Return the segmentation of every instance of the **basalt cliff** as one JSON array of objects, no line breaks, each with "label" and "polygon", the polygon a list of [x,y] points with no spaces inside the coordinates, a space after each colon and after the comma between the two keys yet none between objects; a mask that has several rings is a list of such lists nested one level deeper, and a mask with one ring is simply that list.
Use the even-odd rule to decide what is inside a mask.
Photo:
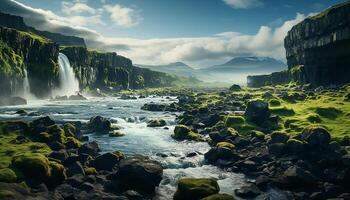
[{"label": "basalt cliff", "polygon": [[[348,1],[334,6],[314,16],[308,18],[293,27],[288,33],[285,39],[284,44],[286,51],[286,57],[288,66],[289,74],[283,78],[287,82],[293,81],[302,84],[309,84],[316,86],[338,85],[350,82],[350,22],[350,2]],[[248,79],[248,85],[253,87],[265,85],[265,83],[271,83],[271,76],[250,76]],[[280,84],[280,82],[272,82],[272,84]],[[260,80],[265,77],[264,81]]]}]

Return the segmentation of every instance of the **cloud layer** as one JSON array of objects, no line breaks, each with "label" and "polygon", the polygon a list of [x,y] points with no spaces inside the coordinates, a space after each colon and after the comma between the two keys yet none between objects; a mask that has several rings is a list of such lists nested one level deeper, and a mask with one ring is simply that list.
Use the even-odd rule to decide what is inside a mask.
[{"label": "cloud layer", "polygon": [[233,8],[238,9],[245,9],[257,7],[263,6],[263,3],[259,0],[223,0],[224,2],[225,3]]},{"label": "cloud layer", "polygon": [[[109,37],[105,37],[93,30],[82,26],[85,22],[80,19],[75,20],[76,22],[72,25],[72,18],[59,16],[50,11],[30,7],[12,0],[5,0],[0,9],[9,13],[16,15],[23,16],[27,24],[36,28],[68,35],[72,35],[84,37],[88,46],[104,50],[113,51],[130,58],[136,63],[145,64],[161,64],[179,61],[187,62],[198,67],[203,67],[209,63],[219,63],[226,59],[229,59],[235,56],[248,55],[263,56],[267,56],[282,60],[285,60],[285,52],[283,44],[284,38],[290,29],[306,17],[302,14],[297,14],[295,18],[284,22],[279,28],[271,28],[267,26],[261,26],[258,32],[252,35],[247,35],[236,32],[228,32],[202,37],[172,38],[155,39],[115,38]],[[130,24],[137,23],[127,18],[122,20],[124,24]],[[107,8],[112,10],[117,7],[114,6]],[[124,18],[116,15],[114,19]]]},{"label": "cloud layer", "polygon": [[136,10],[128,7],[125,7],[117,4],[115,5],[104,5],[103,7],[110,15],[111,20],[117,24],[118,26],[127,27],[131,27],[137,25],[141,20],[141,18]]}]

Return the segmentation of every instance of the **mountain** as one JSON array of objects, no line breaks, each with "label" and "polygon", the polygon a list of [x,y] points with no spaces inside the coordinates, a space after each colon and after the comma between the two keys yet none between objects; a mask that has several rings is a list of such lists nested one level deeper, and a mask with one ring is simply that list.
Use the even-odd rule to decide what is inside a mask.
[{"label": "mountain", "polygon": [[49,32],[47,31],[41,31],[34,28],[26,25],[24,21],[23,17],[8,14],[0,12],[0,26],[11,28],[22,31],[34,33],[37,35],[47,38],[61,45],[68,46],[86,46],[84,39],[79,37],[63,35],[63,34]]},{"label": "mountain", "polygon": [[186,64],[181,62],[174,62],[176,63],[172,63],[164,65],[135,65],[142,68],[147,68],[152,70],[171,74],[176,75],[188,77],[194,76],[195,74],[195,70]]},{"label": "mountain", "polygon": [[285,63],[284,65],[284,63],[273,58],[265,57],[236,57],[223,64],[212,66],[210,67],[201,69],[201,71],[205,72],[218,73],[237,73],[239,72],[244,73],[248,72],[261,73],[269,73],[283,70],[287,68]]}]

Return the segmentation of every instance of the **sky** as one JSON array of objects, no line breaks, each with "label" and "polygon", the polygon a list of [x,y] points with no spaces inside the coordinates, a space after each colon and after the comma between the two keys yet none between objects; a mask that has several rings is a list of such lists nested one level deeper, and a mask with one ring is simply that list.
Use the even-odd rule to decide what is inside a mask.
[{"label": "sky", "polygon": [[223,63],[236,56],[266,56],[285,61],[285,51],[283,45],[284,38],[289,30],[308,16],[315,14],[337,3],[344,2],[340,0],[49,0],[0,0],[0,11],[8,13],[23,16],[27,24],[41,30],[45,30],[74,36],[84,37],[88,46],[108,51],[114,51],[121,55],[128,57],[138,64],[163,64],[181,61],[197,68]]}]

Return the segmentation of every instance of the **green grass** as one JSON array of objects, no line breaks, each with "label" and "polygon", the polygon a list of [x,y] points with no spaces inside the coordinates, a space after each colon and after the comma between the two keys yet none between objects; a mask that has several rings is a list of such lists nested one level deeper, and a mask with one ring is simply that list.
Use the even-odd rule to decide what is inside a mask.
[{"label": "green grass", "polygon": [[31,32],[18,31],[22,37],[29,37],[39,41],[42,43],[47,43],[52,42],[51,40],[44,37],[43,37]]}]

